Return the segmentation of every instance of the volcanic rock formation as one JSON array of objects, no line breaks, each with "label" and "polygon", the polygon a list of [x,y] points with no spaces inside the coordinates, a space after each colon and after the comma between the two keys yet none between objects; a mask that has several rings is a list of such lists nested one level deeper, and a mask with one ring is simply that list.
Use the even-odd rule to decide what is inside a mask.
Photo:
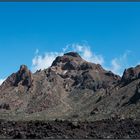
[{"label": "volcanic rock formation", "polygon": [[95,121],[96,120],[107,119],[114,116],[118,116],[121,118],[133,118],[137,119],[140,115],[139,106],[140,108],[140,85],[139,87],[140,79],[140,67],[139,65],[134,68],[130,68],[125,70],[123,76],[121,77],[117,75],[110,71],[105,70],[101,65],[88,62],[81,58],[79,54],[75,52],[70,52],[60,56],[56,57],[51,66],[43,70],[39,70],[32,74],[25,65],[21,65],[19,71],[9,76],[0,87],[0,118],[5,119],[24,120],[35,120],[39,119],[44,120],[60,119],[81,120]]}]

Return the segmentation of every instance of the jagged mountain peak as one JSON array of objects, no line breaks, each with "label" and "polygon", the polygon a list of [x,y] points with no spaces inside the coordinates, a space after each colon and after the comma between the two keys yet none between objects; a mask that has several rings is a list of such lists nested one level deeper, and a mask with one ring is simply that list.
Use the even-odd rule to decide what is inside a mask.
[{"label": "jagged mountain peak", "polygon": [[81,56],[76,52],[67,52],[69,53],[65,53],[64,56],[69,56],[76,57],[80,57],[81,59]]},{"label": "jagged mountain peak", "polygon": [[99,64],[88,62],[81,57],[78,53],[74,52],[68,52],[62,56],[58,56],[53,62],[51,67],[49,69],[50,72],[57,74],[64,78],[68,78],[72,80],[73,80],[73,87],[82,88],[86,89],[86,88],[91,90],[96,91],[102,88],[104,89],[108,88],[112,86],[112,82],[114,84],[118,83],[119,80],[120,82],[120,77],[111,72],[107,71]]},{"label": "jagged mountain peak", "polygon": [[51,66],[52,67],[58,67],[62,70],[78,70],[76,71],[83,70],[88,70],[90,69],[101,72],[105,72],[105,71],[100,64],[96,64],[94,63],[88,62],[81,57],[77,52],[69,52],[67,53],[66,53],[62,56],[60,56],[56,57],[56,58],[53,62]]},{"label": "jagged mountain peak", "polygon": [[[18,71],[9,76],[5,81],[0,87],[0,103],[8,105],[10,109],[9,113],[13,112],[15,115],[17,110],[21,111],[22,116],[29,115],[33,113],[39,113],[41,114],[44,110],[46,118],[61,116],[64,119],[67,115],[70,119],[74,115],[79,118],[84,117],[94,118],[93,114],[98,117],[104,117],[104,111],[108,117],[111,113],[115,113],[120,110],[121,111],[116,113],[124,114],[121,109],[124,107],[123,104],[129,105],[129,100],[134,103],[135,100],[137,105],[139,102],[139,86],[137,86],[140,81],[140,64],[134,68],[130,68],[125,70],[122,78],[110,71],[105,70],[100,64],[96,64],[89,62],[85,61],[78,53],[73,52],[69,52],[61,56],[57,56],[50,67],[44,70],[41,70],[35,73],[31,72],[26,65],[21,65]],[[120,86],[125,83],[129,82],[131,84],[124,86]],[[137,100],[134,98],[138,98]],[[129,108],[127,111],[129,112]],[[52,114],[49,113],[52,112]]]},{"label": "jagged mountain peak", "polygon": [[125,69],[123,75],[121,79],[121,83],[124,85],[126,85],[133,81],[134,80],[138,79],[139,77],[140,79],[140,65],[135,66],[137,67],[131,67],[127,69]]},{"label": "jagged mountain peak", "polygon": [[24,71],[22,70],[27,71],[28,71],[28,67],[26,65],[22,64],[20,67],[19,71]]},{"label": "jagged mountain peak", "polygon": [[14,85],[16,86],[20,83],[21,84],[24,86],[31,87],[32,83],[32,72],[30,71],[26,65],[21,65],[19,70],[16,74],[16,77]]},{"label": "jagged mountain peak", "polygon": [[2,89],[5,89],[12,86],[16,86],[20,85],[25,86],[29,88],[31,87],[33,78],[32,77],[32,73],[28,68],[26,65],[21,65],[19,69],[16,73],[11,74],[3,83],[1,86]]},{"label": "jagged mountain peak", "polygon": [[55,66],[62,65],[66,63],[72,63],[70,62],[75,63],[77,63],[78,64],[84,61],[78,53],[74,52],[69,52],[67,53],[66,53],[62,56],[60,56],[56,57],[56,58],[53,62],[51,66]]}]

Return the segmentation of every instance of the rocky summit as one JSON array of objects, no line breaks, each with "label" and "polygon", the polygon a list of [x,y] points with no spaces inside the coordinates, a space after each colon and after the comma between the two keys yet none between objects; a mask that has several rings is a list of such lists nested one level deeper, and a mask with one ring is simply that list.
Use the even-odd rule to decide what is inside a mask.
[{"label": "rocky summit", "polygon": [[[56,57],[51,66],[43,70],[39,70],[34,73],[31,72],[26,65],[21,65],[18,71],[12,74],[4,81],[0,87],[0,119],[8,121],[52,121],[57,119],[62,121],[78,122],[76,121],[85,122],[98,122],[106,120],[111,120],[112,118],[116,118],[119,120],[139,120],[140,118],[140,65],[125,70],[122,77],[104,69],[101,65],[85,61],[78,53],[74,52],[70,52],[60,56]],[[79,126],[78,129],[79,129],[85,126]]]}]

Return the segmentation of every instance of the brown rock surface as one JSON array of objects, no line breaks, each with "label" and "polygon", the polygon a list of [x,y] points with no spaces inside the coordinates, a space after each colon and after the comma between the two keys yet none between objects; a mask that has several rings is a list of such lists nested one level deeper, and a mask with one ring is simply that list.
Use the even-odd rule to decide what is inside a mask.
[{"label": "brown rock surface", "polygon": [[136,119],[140,117],[140,112],[138,108],[140,107],[139,97],[139,87],[140,79],[139,74],[140,70],[140,66],[136,66],[135,68],[130,68],[124,71],[122,78],[110,71],[105,70],[101,65],[88,62],[81,58],[80,55],[74,52],[70,52],[63,55],[64,56],[59,56],[55,59],[50,67],[44,70],[40,70],[32,74],[30,70],[25,65],[21,65],[20,70],[8,77],[5,81],[0,87],[0,104],[3,108],[3,104],[9,105],[9,109],[5,109],[0,109],[0,118],[16,120],[50,120],[58,118],[61,119],[84,120],[92,121],[95,120],[99,120],[112,117],[113,116],[117,116],[125,118],[132,118]]}]

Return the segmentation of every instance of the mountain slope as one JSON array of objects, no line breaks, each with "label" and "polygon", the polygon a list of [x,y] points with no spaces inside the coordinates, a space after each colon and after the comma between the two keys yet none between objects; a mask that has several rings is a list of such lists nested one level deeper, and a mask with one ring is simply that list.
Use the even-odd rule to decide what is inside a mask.
[{"label": "mountain slope", "polygon": [[140,114],[139,113],[140,101],[139,103],[140,95],[140,73],[140,65],[134,68],[130,68],[124,71],[123,77],[116,75],[110,71],[103,69],[101,65],[88,62],[82,59],[78,53],[74,52],[70,52],[63,55],[64,56],[59,56],[55,59],[50,67],[44,70],[40,70],[32,74],[25,65],[21,65],[19,70],[8,77],[0,87],[0,118],[8,119],[21,120],[34,120],[38,119],[45,120],[59,119],[86,120],[98,120],[108,118],[115,116],[123,118],[139,118]]}]

